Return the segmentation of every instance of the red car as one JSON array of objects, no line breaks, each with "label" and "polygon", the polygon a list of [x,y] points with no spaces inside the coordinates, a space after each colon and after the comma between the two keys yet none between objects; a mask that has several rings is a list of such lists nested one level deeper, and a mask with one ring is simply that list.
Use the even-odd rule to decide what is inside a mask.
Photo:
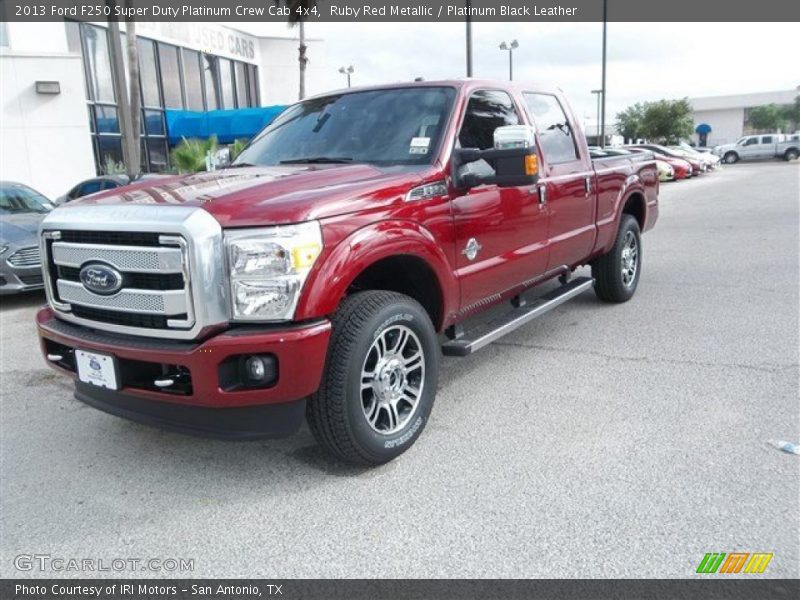
[{"label": "red car", "polygon": [[669,148],[656,144],[644,144],[639,146],[654,153],[657,157],[662,158],[666,157],[678,160],[682,160],[690,165],[692,170],[692,175],[698,175],[705,172],[704,165],[699,161],[679,153]]},{"label": "red car", "polygon": [[[407,450],[423,431],[433,407],[441,353],[464,357],[592,287],[602,301],[623,302],[634,296],[642,271],[642,232],[654,227],[658,214],[656,163],[646,155],[590,159],[584,133],[559,90],[472,79],[352,89],[311,98],[290,107],[254,138],[229,169],[144,182],[78,199],[52,212],[41,226],[41,245],[49,305],[36,315],[42,349],[49,365],[73,378],[78,400],[119,416],[193,433],[243,439],[292,433],[305,417],[320,444],[340,458],[359,464],[383,464]],[[524,291],[557,278],[562,284],[526,298]],[[506,314],[483,317],[487,308],[506,302]],[[592,277],[570,277],[580,265],[591,265]]]},{"label": "red car", "polygon": [[626,146],[627,149],[633,152],[644,153],[651,153],[668,164],[673,167],[675,180],[690,178],[695,174],[694,167],[690,162],[682,158],[674,157],[670,155],[662,154],[648,148],[641,146]]}]

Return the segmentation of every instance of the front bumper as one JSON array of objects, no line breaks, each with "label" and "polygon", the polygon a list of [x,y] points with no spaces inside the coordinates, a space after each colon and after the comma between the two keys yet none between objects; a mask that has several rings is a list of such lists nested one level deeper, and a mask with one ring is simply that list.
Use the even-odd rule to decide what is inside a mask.
[{"label": "front bumper", "polygon": [[0,266],[0,295],[11,294],[44,289],[42,271],[41,266],[25,267],[11,267],[4,260]]},{"label": "front bumper", "polygon": [[[284,326],[279,329],[268,327],[254,327],[231,329],[200,342],[189,342],[118,335],[74,325],[57,319],[50,308],[42,308],[36,316],[43,355],[59,354],[65,358],[59,361],[47,360],[50,366],[76,379],[76,398],[107,412],[135,420],[189,433],[239,439],[288,435],[300,426],[304,413],[305,398],[317,390],[322,376],[331,328],[330,321],[322,320],[309,324]],[[269,387],[250,389],[233,389],[221,383],[223,363],[236,355],[274,355],[277,362],[277,377]],[[117,362],[120,390],[111,390],[78,381],[73,360],[68,357],[74,348],[113,356]],[[166,391],[153,385],[153,373],[179,368],[187,379],[174,391]]]}]

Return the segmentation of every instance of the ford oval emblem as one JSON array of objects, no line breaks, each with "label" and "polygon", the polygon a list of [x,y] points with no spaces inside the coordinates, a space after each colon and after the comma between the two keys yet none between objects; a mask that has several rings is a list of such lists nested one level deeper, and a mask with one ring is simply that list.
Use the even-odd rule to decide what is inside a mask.
[{"label": "ford oval emblem", "polygon": [[103,295],[110,295],[116,293],[122,286],[123,282],[123,278],[120,272],[108,265],[100,263],[90,263],[81,268],[79,276],[81,282],[86,289],[96,294]]}]

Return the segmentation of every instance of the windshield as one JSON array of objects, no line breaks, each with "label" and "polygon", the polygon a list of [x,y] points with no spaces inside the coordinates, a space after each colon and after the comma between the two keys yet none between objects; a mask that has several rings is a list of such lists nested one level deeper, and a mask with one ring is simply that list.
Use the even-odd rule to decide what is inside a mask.
[{"label": "windshield", "polygon": [[48,212],[52,209],[52,205],[49,200],[37,192],[24,186],[3,184],[5,185],[0,185],[0,214],[38,213],[43,214]]},{"label": "windshield", "polygon": [[428,164],[435,155],[455,96],[455,89],[446,87],[413,87],[346,93],[312,99],[291,106],[266,127],[237,158],[233,165],[275,165],[285,163],[361,162],[382,165],[405,165]]}]

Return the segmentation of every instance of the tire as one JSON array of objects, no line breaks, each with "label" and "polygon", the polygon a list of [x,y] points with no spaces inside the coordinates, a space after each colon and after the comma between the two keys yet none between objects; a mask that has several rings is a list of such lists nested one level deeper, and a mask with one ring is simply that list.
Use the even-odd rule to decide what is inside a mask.
[{"label": "tire", "polygon": [[[623,214],[620,223],[616,239],[613,246],[609,252],[591,263],[592,275],[595,280],[595,293],[601,300],[609,302],[624,302],[629,300],[635,292],[640,277],[642,266],[642,249],[640,228],[636,219],[631,215]],[[631,259],[631,249],[636,251]]]},{"label": "tire", "polygon": [[[376,465],[389,462],[410,448],[424,429],[433,406],[437,385],[440,349],[435,329],[426,311],[412,298],[398,293],[386,291],[366,291],[351,295],[344,300],[332,320],[332,333],[320,387],[307,404],[307,422],[317,441],[333,454],[348,462],[360,465]],[[401,351],[392,353],[403,341]],[[411,361],[418,352],[422,356]]]},{"label": "tire", "polygon": [[723,162],[727,164],[732,164],[736,163],[739,159],[738,153],[734,152],[728,152],[724,155],[723,160]]},{"label": "tire", "polygon": [[797,149],[791,148],[785,151],[784,158],[787,162],[788,161],[796,160],[800,154],[799,154]]}]

